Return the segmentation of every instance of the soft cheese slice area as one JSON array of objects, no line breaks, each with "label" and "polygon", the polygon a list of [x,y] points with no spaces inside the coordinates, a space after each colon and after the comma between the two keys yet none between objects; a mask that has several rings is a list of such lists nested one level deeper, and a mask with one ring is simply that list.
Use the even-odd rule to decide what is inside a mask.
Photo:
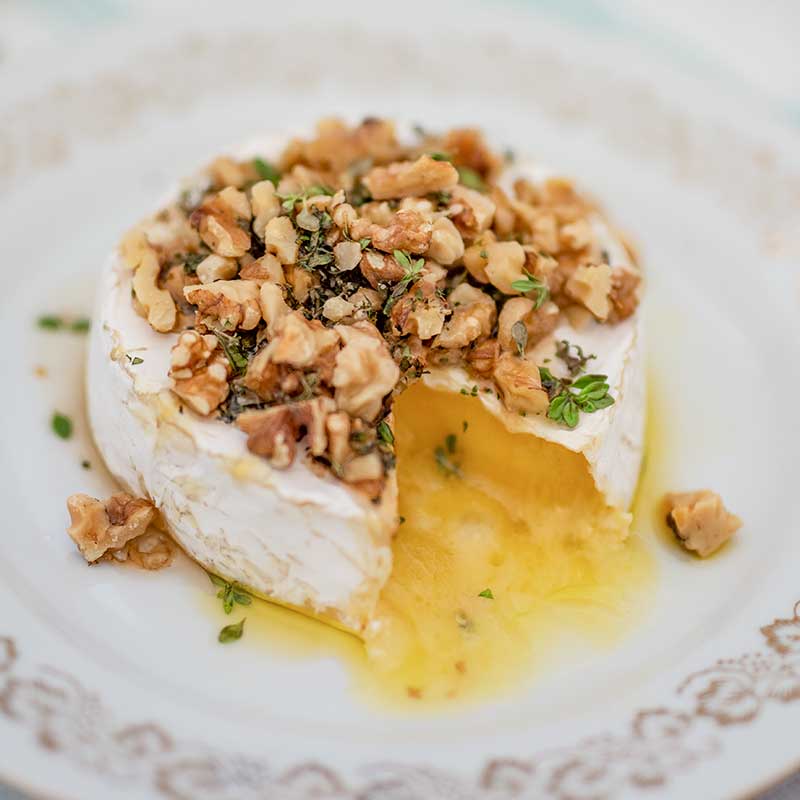
[{"label": "soft cheese slice area", "polygon": [[[397,435],[401,525],[393,544],[393,568],[366,636],[367,651],[386,688],[395,695],[431,701],[492,694],[515,678],[530,673],[533,661],[547,651],[551,635],[556,629],[573,628],[608,641],[624,631],[636,616],[634,609],[651,572],[648,555],[635,536],[628,537],[630,514],[609,505],[594,484],[585,456],[531,435],[510,432],[478,399],[434,390],[418,383],[398,399]],[[480,596],[488,588],[494,599]]]}]

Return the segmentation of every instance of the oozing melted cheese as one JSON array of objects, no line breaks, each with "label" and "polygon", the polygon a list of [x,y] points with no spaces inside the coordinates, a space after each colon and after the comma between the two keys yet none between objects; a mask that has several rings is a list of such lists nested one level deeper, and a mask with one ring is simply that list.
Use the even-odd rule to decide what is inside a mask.
[{"label": "oozing melted cheese", "polygon": [[[249,630],[294,654],[334,650],[354,666],[358,686],[369,698],[416,706],[488,697],[518,685],[551,650],[559,635],[570,630],[595,643],[610,643],[631,626],[652,571],[649,557],[637,537],[628,535],[631,515],[608,507],[594,486],[582,456],[529,435],[511,433],[474,398],[434,391],[419,383],[402,395],[395,408],[401,523],[393,548],[394,567],[365,640],[366,664],[353,636],[320,628],[322,624],[281,609],[262,610]],[[435,452],[449,434],[455,434],[455,452],[446,456],[458,467],[460,475],[449,474],[437,462]],[[479,596],[489,588],[494,599]]]}]

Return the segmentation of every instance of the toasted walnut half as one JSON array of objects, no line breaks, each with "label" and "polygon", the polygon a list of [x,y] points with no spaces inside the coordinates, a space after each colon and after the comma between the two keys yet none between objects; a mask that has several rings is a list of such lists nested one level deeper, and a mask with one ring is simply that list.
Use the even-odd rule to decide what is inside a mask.
[{"label": "toasted walnut half", "polygon": [[495,382],[501,391],[506,410],[529,413],[543,413],[549,408],[549,398],[547,392],[542,388],[538,367],[534,362],[525,360],[509,353],[505,353],[500,356],[495,365],[493,375]]},{"label": "toasted walnut half", "polygon": [[349,326],[335,326],[345,346],[337,354],[332,384],[336,387],[335,398],[339,408],[354,417],[359,417],[367,421],[373,421],[380,411],[384,397],[393,389],[400,377],[400,371],[380,333],[372,324],[365,320]]},{"label": "toasted walnut half", "polygon": [[629,318],[636,310],[639,303],[639,289],[641,282],[641,276],[637,270],[627,267],[613,267],[611,274],[611,290],[609,296],[612,308],[609,317],[609,321],[619,321]]},{"label": "toasted walnut half", "polygon": [[719,495],[709,490],[702,490],[688,493],[670,493],[665,496],[665,504],[667,511],[667,523],[685,547],[703,557],[709,556],[725,543],[742,525],[742,520],[737,516],[727,511]]},{"label": "toasted walnut half", "polygon": [[251,330],[256,327],[262,318],[259,303],[259,286],[253,281],[242,280],[220,281],[211,283],[185,287],[184,293],[187,300],[197,307],[203,317],[216,319],[226,331],[240,328],[244,330]]},{"label": "toasted walnut half", "polygon": [[279,216],[270,219],[265,228],[263,237],[265,246],[268,252],[274,254],[283,265],[293,264],[297,261],[298,250],[297,233],[289,217]]},{"label": "toasted walnut half", "polygon": [[106,552],[124,547],[129,542],[136,537],[143,534],[155,516],[155,508],[149,501],[135,498],[126,493],[122,492],[113,495],[104,503],[85,494],[74,494],[67,499],[67,508],[70,515],[71,523],[67,531],[70,536],[87,562],[92,563],[101,558]]},{"label": "toasted walnut half", "polygon": [[392,163],[387,167],[376,167],[369,171],[363,179],[364,184],[376,200],[420,196],[439,191],[446,191],[456,186],[459,178],[455,167],[447,161],[437,161],[426,154],[413,162],[408,161]]},{"label": "toasted walnut half", "polygon": [[217,338],[210,334],[202,335],[192,329],[182,333],[171,352],[171,366],[169,374],[174,382],[173,391],[195,411],[200,414],[206,416],[216,409],[227,398],[229,391],[230,364],[226,356],[218,346]]},{"label": "toasted walnut half", "polygon": [[434,347],[451,348],[462,348],[481,338],[490,334],[496,317],[496,308],[494,300],[487,294],[465,282],[456,287],[449,296],[448,301],[453,313],[441,333],[434,342]]}]

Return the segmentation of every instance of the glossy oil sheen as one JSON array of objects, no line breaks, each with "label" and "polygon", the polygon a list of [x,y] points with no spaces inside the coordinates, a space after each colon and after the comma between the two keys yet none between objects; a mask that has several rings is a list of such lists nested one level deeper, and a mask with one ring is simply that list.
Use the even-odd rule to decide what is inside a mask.
[{"label": "glossy oil sheen", "polygon": [[[640,617],[655,575],[651,558],[637,535],[626,536],[630,516],[607,507],[593,485],[583,457],[529,436],[510,433],[473,398],[437,392],[418,384],[402,395],[395,409],[401,524],[394,542],[394,570],[384,590],[364,647],[352,636],[288,610],[258,601],[247,611],[249,640],[262,640],[274,651],[297,657],[337,656],[351,666],[355,691],[371,703],[409,709],[448,705],[506,694],[535,676],[540,665],[558,660],[559,640],[576,636],[589,647],[607,647],[619,639]],[[440,447],[459,474],[442,467],[435,456]],[[447,435],[455,436],[454,452],[448,452]],[[489,588],[494,599],[479,595]]]}]

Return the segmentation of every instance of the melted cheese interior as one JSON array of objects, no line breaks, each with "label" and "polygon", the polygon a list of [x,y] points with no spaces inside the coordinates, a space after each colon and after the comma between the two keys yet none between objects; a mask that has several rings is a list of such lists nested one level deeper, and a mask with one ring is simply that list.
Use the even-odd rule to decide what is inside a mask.
[{"label": "melted cheese interior", "polygon": [[[596,640],[611,640],[632,622],[637,599],[651,569],[647,554],[636,537],[629,537],[630,514],[608,507],[593,483],[583,456],[531,436],[510,433],[473,398],[434,391],[418,383],[400,398],[395,411],[401,523],[394,545],[394,566],[366,641],[367,652],[383,689],[393,695],[433,701],[487,695],[519,682],[547,652],[553,635],[567,628],[579,629]],[[457,476],[436,462],[437,447],[460,470]],[[446,436],[455,435],[454,453],[447,451]],[[479,596],[488,588],[495,599]]]},{"label": "melted cheese interior", "polygon": [[[613,644],[643,613],[654,566],[637,535],[628,535],[631,515],[608,507],[594,486],[583,456],[528,435],[511,433],[474,398],[434,391],[419,383],[404,393],[395,407],[400,509],[403,520],[394,543],[394,567],[363,645],[354,636],[273,603],[255,603],[248,612],[248,640],[291,658],[315,658],[332,653],[351,667],[357,692],[369,701],[405,710],[499,695],[536,675],[537,667],[560,655],[573,632],[582,646]],[[440,446],[461,475],[448,474],[437,462],[435,452]],[[455,453],[448,453],[445,438],[455,433]],[[479,596],[490,588],[494,600]]]}]

